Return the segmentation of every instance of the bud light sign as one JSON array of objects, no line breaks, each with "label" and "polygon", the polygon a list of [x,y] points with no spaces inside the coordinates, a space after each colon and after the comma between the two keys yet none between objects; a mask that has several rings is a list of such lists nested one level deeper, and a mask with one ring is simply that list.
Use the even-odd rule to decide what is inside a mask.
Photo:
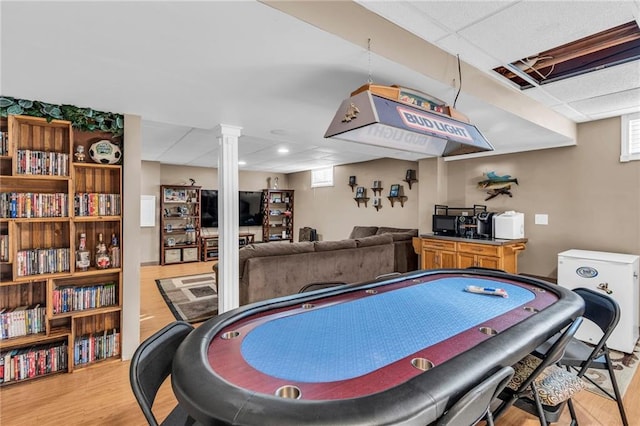
[{"label": "bud light sign", "polygon": [[467,142],[474,142],[472,137],[468,133],[466,128],[445,119],[439,119],[430,114],[430,116],[398,106],[397,109],[405,126],[424,132],[433,133],[456,140],[463,140]]}]

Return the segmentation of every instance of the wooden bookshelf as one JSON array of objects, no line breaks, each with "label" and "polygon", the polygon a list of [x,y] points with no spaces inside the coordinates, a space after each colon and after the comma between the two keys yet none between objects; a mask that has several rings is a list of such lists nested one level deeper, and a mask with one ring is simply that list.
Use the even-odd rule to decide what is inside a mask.
[{"label": "wooden bookshelf", "polygon": [[[81,345],[83,336],[94,336],[94,341],[86,346],[94,356],[96,351],[109,354],[110,359],[120,359],[122,303],[122,166],[93,163],[87,156],[85,162],[75,162],[73,153],[76,146],[81,145],[87,150],[94,141],[112,138],[107,132],[75,132],[69,121],[10,115],[7,120],[0,121],[0,130],[8,135],[7,152],[0,159],[2,179],[0,183],[0,242],[4,251],[0,250],[0,361],[4,366],[0,382],[3,386],[60,373],[71,372],[78,367],[96,364],[96,356],[80,364],[73,349]],[[120,255],[112,252],[110,266],[104,270],[96,267],[94,255],[99,232],[108,246],[113,233],[118,240]],[[91,259],[88,271],[76,269],[75,254],[81,232],[86,235],[86,246]],[[53,310],[59,301],[61,287],[72,289],[64,294],[65,304],[74,308],[62,313]],[[108,335],[110,351],[101,343],[95,346],[97,337]],[[92,306],[94,300],[107,301],[106,305]],[[109,299],[105,299],[105,283],[109,283]]]},{"label": "wooden bookshelf", "polygon": [[160,240],[160,265],[179,263],[196,262],[200,261],[200,246],[201,218],[200,214],[201,192],[201,187],[196,186],[162,185],[160,197],[161,201]]},{"label": "wooden bookshelf", "polygon": [[294,190],[282,189],[263,189],[263,208],[264,212],[262,229],[263,233],[262,238],[262,242],[285,241],[293,242],[294,234]]}]

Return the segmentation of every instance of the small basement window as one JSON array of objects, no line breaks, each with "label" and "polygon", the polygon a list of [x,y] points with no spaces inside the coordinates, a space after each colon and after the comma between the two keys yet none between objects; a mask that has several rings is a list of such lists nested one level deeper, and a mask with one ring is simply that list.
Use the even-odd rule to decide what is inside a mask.
[{"label": "small basement window", "polygon": [[635,113],[622,116],[622,127],[621,154],[620,161],[624,162],[636,160],[640,160],[640,113]]},{"label": "small basement window", "polygon": [[333,177],[333,167],[323,168],[319,169],[311,170],[311,188],[320,187],[325,187],[334,186]]}]

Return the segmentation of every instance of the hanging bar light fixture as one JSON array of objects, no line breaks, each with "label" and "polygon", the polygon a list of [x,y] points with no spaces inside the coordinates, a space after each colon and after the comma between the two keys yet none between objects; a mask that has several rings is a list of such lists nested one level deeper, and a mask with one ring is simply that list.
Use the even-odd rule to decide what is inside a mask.
[{"label": "hanging bar light fixture", "polygon": [[493,147],[474,125],[470,124],[465,116],[443,102],[419,91],[398,86],[382,86],[368,83],[351,93],[351,97],[343,101],[325,134],[325,138],[334,138],[354,142],[420,153],[430,156],[440,156],[444,157],[488,151],[493,151]]}]

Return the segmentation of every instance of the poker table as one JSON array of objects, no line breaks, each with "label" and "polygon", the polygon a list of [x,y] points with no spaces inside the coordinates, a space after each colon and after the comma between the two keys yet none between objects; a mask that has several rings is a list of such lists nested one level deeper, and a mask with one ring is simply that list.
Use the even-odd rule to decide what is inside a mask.
[{"label": "poker table", "polygon": [[[258,425],[426,425],[436,420],[466,391],[500,367],[514,364],[581,314],[584,308],[582,299],[569,290],[541,280],[489,270],[454,269],[413,272],[377,281],[335,287],[246,305],[208,320],[190,333],[178,349],[173,365],[172,386],[180,405],[201,424]],[[504,289],[509,297],[468,292],[467,286]]]}]

